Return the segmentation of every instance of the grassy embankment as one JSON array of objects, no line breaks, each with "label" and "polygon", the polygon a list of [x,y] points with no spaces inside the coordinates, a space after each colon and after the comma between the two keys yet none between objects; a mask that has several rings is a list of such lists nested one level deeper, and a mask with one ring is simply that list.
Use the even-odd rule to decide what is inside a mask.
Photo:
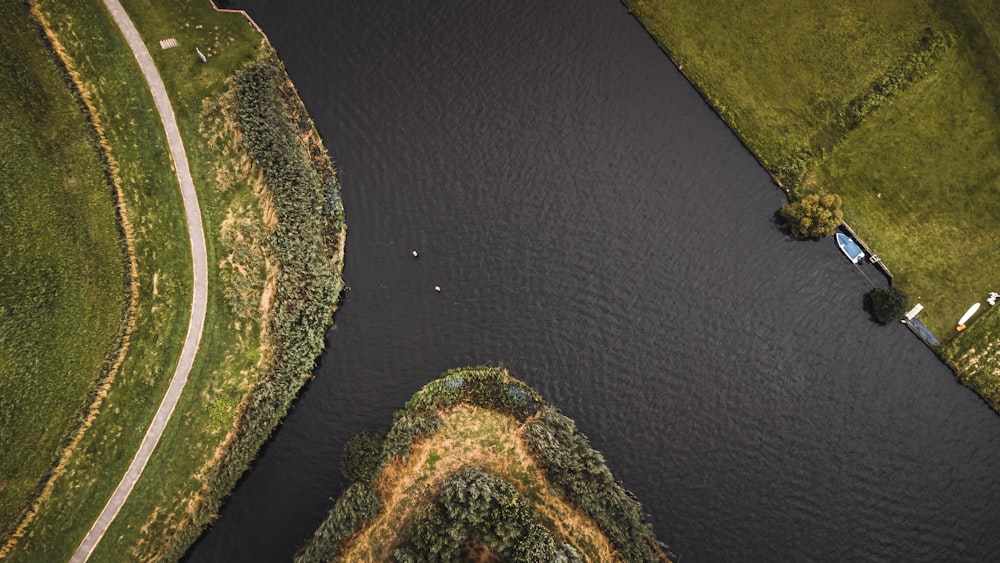
[{"label": "grassy embankment", "polygon": [[20,2],[0,3],[0,132],[3,143],[0,161],[0,411],[0,533],[9,533],[40,489],[89,402],[95,385],[112,377],[117,352],[121,349],[129,301],[127,258],[116,217],[114,194],[95,131],[90,126],[82,101],[75,98],[68,75],[60,65],[28,7]]},{"label": "grassy embankment", "polygon": [[[955,322],[971,304],[982,300],[1000,284],[1000,78],[1000,22],[990,1],[968,0],[953,2],[896,0],[863,5],[845,0],[824,3],[767,1],[688,3],[624,0],[628,6],[762,163],[796,194],[822,189],[844,196],[846,220],[892,269],[896,283],[926,307],[920,318],[953,350],[972,348],[955,330]],[[1000,382],[1000,358],[983,358],[996,379]],[[966,380],[963,364],[952,362],[961,379]],[[943,354],[950,361],[959,354]],[[996,410],[999,402],[988,399]]]},{"label": "grassy embankment", "polygon": [[[419,558],[424,548],[466,541],[465,548],[477,547],[512,561],[554,560],[567,543],[586,561],[660,561],[666,559],[638,505],[614,479],[600,454],[576,431],[572,421],[547,404],[533,390],[501,370],[483,367],[449,371],[444,378],[431,382],[409,400],[405,408],[395,414],[393,427],[386,434],[370,434],[352,441],[345,456],[345,474],[354,481],[331,510],[329,516],[298,555],[297,561],[363,560],[384,561],[408,553]],[[489,528],[506,509],[518,513],[496,533]],[[494,490],[503,490],[502,499],[483,513],[469,508],[488,503]],[[443,498],[449,490],[459,499],[456,505]],[[440,559],[451,560],[447,552],[437,552]]]},{"label": "grassy embankment", "polygon": [[[319,138],[279,63],[271,62],[275,87],[258,99],[271,103],[273,122],[262,129],[282,136],[284,172],[273,167],[260,169],[238,126],[235,78],[250,61],[271,56],[262,38],[240,15],[216,13],[207,2],[134,0],[123,2],[147,43],[167,87],[184,141],[201,205],[209,252],[209,312],[196,363],[170,425],[133,493],[94,554],[93,560],[178,558],[214,516],[220,503],[256,454],[308,376],[339,293],[343,225],[339,210],[339,187]],[[164,240],[162,247],[140,246],[143,311],[154,320],[163,307],[164,281],[184,289],[184,300],[174,299],[182,339],[188,315],[190,265],[169,260],[172,251],[188,252],[179,199],[156,114],[135,61],[98,0],[75,3],[38,0],[99,108],[136,217],[137,238]],[[180,339],[171,355],[159,339],[170,336],[141,321],[135,333],[145,328],[153,339],[134,348],[170,359],[167,365],[117,383],[93,429],[86,436],[67,473],[15,552],[15,560],[64,560],[76,547],[125,469],[171,376]],[[176,202],[153,204],[154,196],[172,189]],[[159,39],[176,38],[181,47],[161,51]],[[152,222],[161,214],[175,223],[158,230]],[[208,54],[208,63],[199,62],[194,47]],[[283,173],[298,180],[281,184]],[[144,150],[156,156],[143,160]]]}]

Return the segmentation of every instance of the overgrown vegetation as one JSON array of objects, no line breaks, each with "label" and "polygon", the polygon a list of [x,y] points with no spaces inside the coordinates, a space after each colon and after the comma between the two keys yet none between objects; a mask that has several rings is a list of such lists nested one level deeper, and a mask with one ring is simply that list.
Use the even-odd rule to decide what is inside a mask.
[{"label": "overgrown vegetation", "polygon": [[526,427],[525,436],[535,456],[553,484],[561,489],[563,495],[589,515],[612,540],[625,561],[656,561],[660,558],[650,525],[646,521],[641,506],[614,478],[600,453],[591,448],[586,437],[576,431],[574,422],[549,405],[542,408],[540,421]]},{"label": "overgrown vegetation", "polygon": [[872,290],[868,295],[867,302],[873,319],[883,325],[900,320],[909,309],[909,297],[907,293],[901,289],[895,286],[879,287]]},{"label": "overgrown vegetation", "polygon": [[[996,288],[1000,258],[1000,98],[1000,18],[995,18],[995,5],[987,0],[961,0],[956,2],[891,0],[869,5],[843,0],[828,2],[753,0],[736,4],[719,0],[695,3],[670,3],[659,0],[623,0],[753,153],[796,197],[811,193],[821,186],[844,197],[846,221],[892,270],[895,283],[925,306],[920,318],[944,343],[946,350],[957,335],[953,325],[965,309]],[[952,363],[962,381],[968,381],[964,365]]]},{"label": "overgrown vegetation", "polygon": [[[375,556],[367,547],[369,536],[378,537],[382,548],[397,546],[400,551],[389,550],[400,560],[435,560],[432,552],[454,561],[455,550],[470,550],[468,540],[515,560],[575,560],[574,550],[586,560],[615,558],[626,561],[658,561],[666,559],[637,503],[612,476],[602,457],[575,428],[572,421],[544,402],[531,388],[495,368],[470,368],[446,372],[445,376],[424,386],[394,417],[395,423],[382,441],[378,435],[364,435],[350,442],[345,452],[344,466],[351,469],[358,477],[343,495],[351,500],[337,503],[309,543],[298,553],[298,561],[328,561],[342,558]],[[518,500],[504,492],[509,504],[486,511],[495,521],[484,520],[479,509],[491,505],[496,491],[507,491],[505,482],[463,473],[456,483],[482,491],[475,499],[465,498],[445,493],[455,473],[468,466],[504,479],[532,507],[539,511],[537,518],[519,507]],[[550,532],[552,542],[530,532],[539,541],[515,548],[503,534],[495,537],[483,529],[511,516],[510,526],[523,531],[531,530],[535,519]],[[601,536],[613,544],[615,555],[600,550],[580,528],[564,528],[570,521],[596,524]],[[377,518],[370,516],[372,504],[355,502],[374,490],[384,505]],[[388,528],[397,538],[388,541],[381,533]],[[414,499],[413,494],[424,495],[433,490],[434,496]],[[495,416],[500,426],[489,426]],[[561,546],[572,543],[573,551]]]},{"label": "overgrown vegetation", "polygon": [[352,482],[372,483],[382,460],[381,454],[385,442],[386,432],[382,431],[365,431],[351,438],[345,446],[341,469],[344,476]]},{"label": "overgrown vegetation", "polygon": [[110,376],[116,349],[121,346],[128,309],[128,264],[115,210],[116,203],[108,169],[101,155],[100,143],[69,77],[25,3],[5,2],[0,7],[0,139],[0,272],[0,452],[0,545],[10,535],[43,485],[74,427],[79,425],[99,380]]},{"label": "overgrown vegetation", "polygon": [[842,198],[836,194],[818,193],[813,193],[800,198],[794,199],[781,207],[779,211],[787,229],[794,237],[802,239],[815,239],[832,235],[843,222]]}]

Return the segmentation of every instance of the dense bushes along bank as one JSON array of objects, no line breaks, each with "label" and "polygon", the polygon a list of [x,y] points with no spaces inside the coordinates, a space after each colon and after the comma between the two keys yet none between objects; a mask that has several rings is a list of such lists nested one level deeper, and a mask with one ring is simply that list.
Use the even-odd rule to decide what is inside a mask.
[{"label": "dense bushes along bank", "polygon": [[246,65],[233,81],[236,125],[242,136],[241,146],[262,173],[273,204],[276,220],[273,231],[265,238],[265,252],[278,265],[267,331],[272,356],[265,374],[241,405],[233,437],[220,463],[212,467],[208,482],[208,497],[201,501],[193,525],[172,543],[179,550],[170,557],[178,557],[212,519],[221,503],[256,456],[309,377],[323,346],[323,336],[332,323],[332,316],[343,286],[339,257],[345,233],[339,187],[327,155],[315,144],[310,144],[300,133],[313,131],[312,121],[306,116],[281,64],[271,52],[265,59]]}]

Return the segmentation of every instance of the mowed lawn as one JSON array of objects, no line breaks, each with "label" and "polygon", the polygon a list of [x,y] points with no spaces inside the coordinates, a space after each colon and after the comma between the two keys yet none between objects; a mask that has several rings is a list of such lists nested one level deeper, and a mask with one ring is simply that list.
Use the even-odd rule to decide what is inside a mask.
[{"label": "mowed lawn", "polygon": [[[782,168],[802,154],[809,155],[800,191],[822,189],[844,196],[846,219],[892,269],[896,283],[926,307],[920,318],[946,343],[957,336],[956,321],[971,304],[983,301],[989,292],[1000,289],[1000,61],[996,46],[1000,45],[1000,14],[989,1],[938,2],[902,0],[871,2],[836,0],[828,2],[756,0],[667,3],[659,0],[626,0],[627,4],[767,167],[782,177]],[[900,89],[853,130],[838,128],[837,119],[848,103],[914,51],[926,29],[950,35],[954,41],[925,74]]]},{"label": "mowed lawn", "polygon": [[94,133],[26,6],[19,2],[0,2],[0,138],[4,140],[0,152],[0,453],[0,532],[11,526],[56,458],[64,441],[82,416],[88,395],[116,347],[126,309],[126,262],[115,214],[113,194],[96,146]]}]

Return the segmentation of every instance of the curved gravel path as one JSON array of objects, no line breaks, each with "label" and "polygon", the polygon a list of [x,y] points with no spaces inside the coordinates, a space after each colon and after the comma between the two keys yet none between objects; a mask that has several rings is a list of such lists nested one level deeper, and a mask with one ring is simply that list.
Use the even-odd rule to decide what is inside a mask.
[{"label": "curved gravel path", "polygon": [[135,55],[155,102],[166,136],[182,195],[193,261],[193,297],[187,333],[176,369],[167,391],[125,475],[71,559],[72,563],[83,563],[88,559],[125,502],[142,473],[169,421],[183,389],[194,360],[203,330],[207,300],[207,267],[206,248],[201,215],[183,144],[171,105],[162,80],[138,31],[118,0],[102,0]]}]

